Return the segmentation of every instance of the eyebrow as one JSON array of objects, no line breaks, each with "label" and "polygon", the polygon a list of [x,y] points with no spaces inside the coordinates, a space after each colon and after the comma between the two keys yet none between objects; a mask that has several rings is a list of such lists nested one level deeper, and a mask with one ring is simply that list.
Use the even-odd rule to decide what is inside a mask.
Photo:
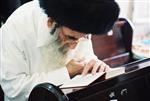
[{"label": "eyebrow", "polygon": [[[68,39],[71,39],[71,40],[77,40],[77,39],[80,39],[75,37],[76,36],[66,35]],[[85,36],[83,36],[83,38],[85,38],[85,39],[89,39],[89,35],[85,35]],[[82,37],[81,38],[82,38]]]}]

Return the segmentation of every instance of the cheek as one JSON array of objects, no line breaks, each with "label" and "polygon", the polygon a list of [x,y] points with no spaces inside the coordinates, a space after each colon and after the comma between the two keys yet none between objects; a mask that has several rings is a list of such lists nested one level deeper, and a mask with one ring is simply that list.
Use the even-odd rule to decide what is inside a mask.
[{"label": "cheek", "polygon": [[76,48],[77,44],[78,46],[78,41],[74,41],[69,43],[69,47],[72,49]]},{"label": "cheek", "polygon": [[77,46],[77,42],[73,41],[65,41],[61,43],[61,46],[67,48],[73,49]]},{"label": "cheek", "polygon": [[70,47],[70,42],[66,41],[63,41],[63,39],[60,43],[60,47],[65,48],[63,47],[67,48]]}]

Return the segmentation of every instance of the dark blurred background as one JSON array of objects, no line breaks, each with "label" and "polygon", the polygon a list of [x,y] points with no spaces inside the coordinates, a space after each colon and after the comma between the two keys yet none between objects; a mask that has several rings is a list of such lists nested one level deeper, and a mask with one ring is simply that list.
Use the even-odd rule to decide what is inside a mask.
[{"label": "dark blurred background", "polygon": [[2,23],[4,23],[7,19],[10,15],[11,15],[13,11],[17,9],[18,7],[27,2],[32,1],[30,0],[0,0],[0,23],[1,21],[0,25],[1,27]]}]

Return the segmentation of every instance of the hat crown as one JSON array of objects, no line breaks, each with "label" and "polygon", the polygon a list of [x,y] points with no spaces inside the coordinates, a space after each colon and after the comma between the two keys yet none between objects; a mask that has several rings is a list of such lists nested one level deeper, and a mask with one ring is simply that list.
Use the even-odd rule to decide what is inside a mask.
[{"label": "hat crown", "polygon": [[118,18],[119,14],[119,7],[117,3],[113,0],[40,0],[40,6],[44,9],[45,13],[59,24],[63,26],[65,26],[73,30],[75,30],[79,32],[97,34],[101,34],[110,30],[112,27],[114,23]]}]

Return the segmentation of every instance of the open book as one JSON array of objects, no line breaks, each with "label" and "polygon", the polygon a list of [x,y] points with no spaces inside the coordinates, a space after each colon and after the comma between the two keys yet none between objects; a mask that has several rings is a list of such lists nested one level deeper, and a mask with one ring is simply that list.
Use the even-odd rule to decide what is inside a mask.
[{"label": "open book", "polygon": [[117,76],[121,74],[125,73],[125,67],[116,67],[118,68],[114,68],[107,72],[97,73],[93,75],[94,74],[88,74],[85,76],[80,75],[76,75],[76,76],[65,83],[61,86],[59,87],[62,88],[72,88],[79,87],[83,87],[87,86],[92,83],[99,78],[104,75],[105,75],[105,79],[106,79]]}]

